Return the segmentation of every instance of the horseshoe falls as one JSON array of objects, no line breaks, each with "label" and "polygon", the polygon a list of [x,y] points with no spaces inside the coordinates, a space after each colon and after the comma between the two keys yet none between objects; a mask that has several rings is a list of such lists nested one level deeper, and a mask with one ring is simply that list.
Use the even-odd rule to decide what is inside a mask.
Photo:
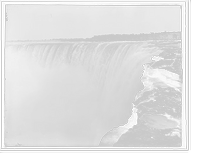
[{"label": "horseshoe falls", "polygon": [[150,62],[152,57],[160,54],[163,51],[149,41],[133,42],[133,41],[128,42],[10,42],[6,44],[5,53],[5,142],[6,146],[72,146],[79,147],[98,146],[103,136],[112,129],[125,126],[127,130],[134,125],[127,122],[135,120],[133,113],[133,102],[138,92],[144,88],[141,79],[144,69],[143,65]]}]

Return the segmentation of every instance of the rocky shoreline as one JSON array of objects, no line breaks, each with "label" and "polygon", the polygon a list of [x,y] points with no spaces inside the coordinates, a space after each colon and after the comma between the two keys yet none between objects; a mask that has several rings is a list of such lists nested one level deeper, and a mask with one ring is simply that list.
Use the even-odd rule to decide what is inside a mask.
[{"label": "rocky shoreline", "polygon": [[145,88],[139,92],[135,98],[135,100],[133,103],[133,113],[131,117],[135,115],[135,122],[130,122],[130,118],[126,125],[115,128],[109,132],[103,137],[101,142],[99,146],[108,147],[114,146],[115,147],[182,147],[182,131],[181,127],[182,115],[182,64],[181,45],[181,41],[153,41],[152,45],[160,48],[163,52],[157,56],[152,57],[152,62],[144,64],[144,69],[143,76],[141,80]]}]

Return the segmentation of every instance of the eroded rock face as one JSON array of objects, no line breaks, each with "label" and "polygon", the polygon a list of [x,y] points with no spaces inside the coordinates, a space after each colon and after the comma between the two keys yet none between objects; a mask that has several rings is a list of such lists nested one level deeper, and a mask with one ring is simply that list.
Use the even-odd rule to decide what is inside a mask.
[{"label": "eroded rock face", "polygon": [[139,124],[139,125],[134,126],[134,129],[130,129],[128,133],[123,135],[115,145],[114,143],[114,146],[119,147],[180,147],[181,145],[181,138],[179,137],[180,133],[180,130],[178,129],[154,129],[150,127],[142,125]]},{"label": "eroded rock face", "polygon": [[[181,42],[177,41],[155,41],[150,45],[158,47],[163,51],[160,55],[152,58],[152,62],[144,65],[144,71],[143,76],[141,80],[144,86],[144,89],[138,93],[133,104],[135,105],[134,107],[137,111],[137,124],[126,130],[126,133],[122,132],[120,137],[111,144],[106,145],[106,139],[102,139],[102,142],[100,146],[132,147],[179,147],[182,145],[181,130],[182,104],[182,71]],[[117,131],[117,127],[114,131],[110,131],[113,137],[113,132],[119,132],[121,128]],[[104,138],[111,138],[108,133]]]},{"label": "eroded rock face", "polygon": [[99,144],[100,147],[111,147],[119,140],[122,135],[128,132],[130,128],[131,128],[135,125],[137,125],[137,118],[138,118],[137,114],[137,110],[134,106],[134,104],[132,104],[133,108],[132,106],[132,113],[129,119],[128,120],[127,124],[126,124],[122,126],[117,127],[111,130],[104,135]]}]

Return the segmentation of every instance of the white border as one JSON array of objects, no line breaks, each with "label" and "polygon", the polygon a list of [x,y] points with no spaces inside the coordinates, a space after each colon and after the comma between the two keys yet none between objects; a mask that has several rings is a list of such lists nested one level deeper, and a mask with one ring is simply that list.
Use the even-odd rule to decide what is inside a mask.
[{"label": "white border", "polygon": [[[163,1],[164,2],[185,2],[186,16],[185,14],[186,22],[185,20],[186,26],[185,39],[186,51],[185,49],[186,54],[185,61],[185,81],[186,85],[185,89],[186,101],[186,112],[185,110],[186,116],[186,149],[182,149],[174,148],[165,149],[161,148],[162,149],[155,148],[147,149],[143,149],[137,148],[139,149],[133,148],[94,148],[54,148],[26,148],[28,149],[22,148],[0,148],[0,151],[95,151],[122,151],[188,151],[189,149],[189,101],[189,0],[175,0],[177,1],[171,0],[167,0],[169,1]],[[88,1],[80,0],[71,0],[68,2],[107,2],[107,0],[103,0],[99,1],[95,0],[86,0]],[[152,2],[151,0],[141,0],[139,1],[127,0],[124,2]],[[31,1],[24,0],[20,0],[20,2],[39,2],[42,0],[29,0]],[[8,1],[4,0],[1,0],[1,2],[17,2],[17,0]],[[41,2],[56,2],[53,0],[44,0]],[[122,2],[124,1],[114,0],[109,0],[109,2]],[[69,1],[63,0],[59,0],[59,2],[67,2]],[[163,2],[161,1],[155,0],[153,2]],[[0,116],[2,116],[1,113],[3,111],[0,111]],[[0,124],[2,127],[2,124],[0,119]],[[1,141],[0,139],[0,147],[1,145],[2,139]],[[0,137],[1,138],[2,136],[2,131]],[[2,99],[1,101],[1,106],[2,104]],[[3,98],[0,95],[1,99]],[[1,62],[1,58],[0,56],[0,60]],[[0,69],[0,73],[1,75],[1,71]],[[2,90],[1,87],[0,90]]]},{"label": "white border", "polygon": [[186,93],[185,95],[187,99],[185,99],[186,103],[186,105],[189,107],[186,107],[188,119],[187,120],[187,130],[186,130],[188,133],[188,149],[190,149],[190,144],[189,140],[190,134],[190,120],[189,122],[190,116],[190,64],[191,66],[190,61],[190,32],[190,4],[187,4],[186,2],[186,8],[187,6],[186,13],[186,24],[185,22],[186,26],[185,25],[186,33],[186,38],[185,42],[186,50],[186,61],[187,61],[185,69],[186,69],[186,79],[189,81],[185,83],[187,84],[186,88]]}]

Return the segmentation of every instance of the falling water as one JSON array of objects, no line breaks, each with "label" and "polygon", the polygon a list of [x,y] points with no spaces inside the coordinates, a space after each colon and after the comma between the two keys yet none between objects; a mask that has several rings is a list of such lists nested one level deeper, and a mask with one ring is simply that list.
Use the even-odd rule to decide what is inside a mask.
[{"label": "falling water", "polygon": [[5,126],[5,142],[7,146],[98,146],[101,139],[106,133],[115,127],[125,125],[130,117],[132,112],[132,103],[137,93],[142,89],[141,78],[144,64],[150,61],[153,56],[158,55],[161,51],[156,47],[150,46],[150,42],[90,42],[46,43],[42,42],[32,43],[24,43],[8,43],[5,52]]}]

